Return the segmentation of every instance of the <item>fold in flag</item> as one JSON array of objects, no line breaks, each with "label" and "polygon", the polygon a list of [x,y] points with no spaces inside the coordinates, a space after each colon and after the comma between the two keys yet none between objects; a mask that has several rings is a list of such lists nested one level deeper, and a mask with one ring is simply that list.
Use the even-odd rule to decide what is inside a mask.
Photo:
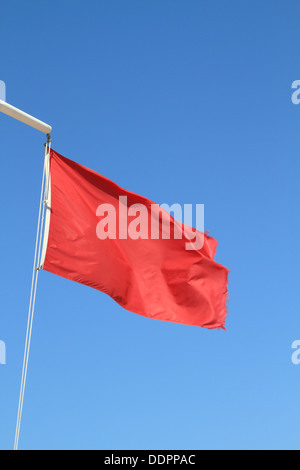
[{"label": "fold in flag", "polygon": [[[208,328],[225,328],[228,270],[214,261],[217,242],[211,237],[177,221],[167,212],[148,199],[122,188],[113,182],[91,170],[66,158],[51,149],[50,160],[50,220],[45,238],[46,248],[43,265],[44,270],[91,287],[107,294],[125,309],[148,318]],[[195,242],[194,248],[187,247],[197,235],[202,237],[201,249]]]}]

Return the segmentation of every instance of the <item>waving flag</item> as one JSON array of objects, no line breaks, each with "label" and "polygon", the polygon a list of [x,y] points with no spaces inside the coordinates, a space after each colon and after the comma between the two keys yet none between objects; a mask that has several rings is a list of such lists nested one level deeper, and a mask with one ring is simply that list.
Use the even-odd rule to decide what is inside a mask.
[{"label": "waving flag", "polygon": [[94,288],[111,296],[119,305],[132,312],[149,318],[209,328],[224,328],[226,316],[227,282],[228,270],[214,261],[217,242],[211,237],[179,222],[152,201],[122,188],[113,182],[91,170],[66,158],[51,149],[50,156],[50,187],[51,191],[49,232],[45,235],[47,244],[43,266],[44,270]]}]

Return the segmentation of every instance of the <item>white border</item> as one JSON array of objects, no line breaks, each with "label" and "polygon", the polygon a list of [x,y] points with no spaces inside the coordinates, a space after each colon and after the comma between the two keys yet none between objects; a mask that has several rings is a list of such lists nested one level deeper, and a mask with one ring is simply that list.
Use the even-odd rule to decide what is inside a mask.
[{"label": "white border", "polygon": [[46,195],[46,199],[43,204],[46,204],[46,209],[44,229],[43,243],[40,266],[41,266],[42,270],[44,265],[48,244],[49,234],[51,214],[51,183],[50,160],[50,147],[48,147],[47,152],[45,158],[46,159],[45,164],[45,173]]}]

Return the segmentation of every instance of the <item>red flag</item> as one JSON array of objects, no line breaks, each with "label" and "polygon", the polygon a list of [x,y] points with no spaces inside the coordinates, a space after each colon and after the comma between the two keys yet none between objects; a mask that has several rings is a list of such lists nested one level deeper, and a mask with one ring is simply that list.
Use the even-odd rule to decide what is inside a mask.
[{"label": "red flag", "polygon": [[[43,269],[73,281],[81,283],[99,290],[111,296],[116,302],[129,311],[154,319],[209,328],[225,328],[228,270],[214,261],[217,242],[206,234],[202,234],[202,248],[191,242],[200,232],[178,222],[166,212],[160,210],[159,206],[148,199],[126,190],[104,177],[91,170],[68,159],[51,150],[50,155],[51,195],[51,213],[47,249]],[[168,222],[170,230],[167,234]]]}]

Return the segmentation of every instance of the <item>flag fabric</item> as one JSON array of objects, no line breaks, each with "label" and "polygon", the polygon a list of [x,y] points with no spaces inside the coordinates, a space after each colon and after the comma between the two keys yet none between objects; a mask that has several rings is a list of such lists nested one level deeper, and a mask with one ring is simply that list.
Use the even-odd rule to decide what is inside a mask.
[{"label": "flag fabric", "polygon": [[[50,155],[51,214],[43,269],[59,276],[91,287],[107,294],[120,305],[131,312],[154,319],[183,324],[199,326],[211,329],[225,327],[228,273],[228,269],[214,261],[217,243],[214,238],[202,233],[202,248],[187,249],[187,244],[198,231],[178,222],[169,213],[158,212],[159,231],[150,229],[153,216],[152,207],[160,207],[147,198],[124,189],[105,177],[81,165],[62,156],[52,149]],[[165,236],[164,218],[169,221],[170,237]]]}]

